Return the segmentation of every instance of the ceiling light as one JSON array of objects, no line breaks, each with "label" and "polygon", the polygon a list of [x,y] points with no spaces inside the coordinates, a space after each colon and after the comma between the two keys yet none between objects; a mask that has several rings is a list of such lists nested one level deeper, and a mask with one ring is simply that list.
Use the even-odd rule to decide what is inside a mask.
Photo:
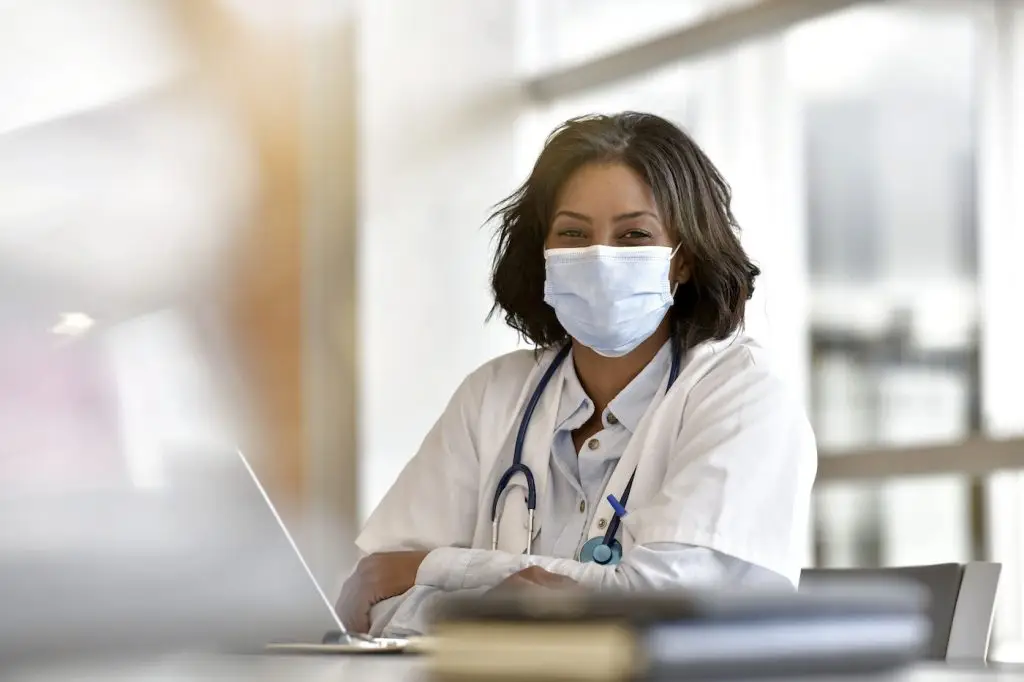
[{"label": "ceiling light", "polygon": [[84,334],[96,323],[91,317],[83,313],[73,312],[75,313],[62,313],[59,322],[50,330],[55,334],[65,336],[78,336]]}]

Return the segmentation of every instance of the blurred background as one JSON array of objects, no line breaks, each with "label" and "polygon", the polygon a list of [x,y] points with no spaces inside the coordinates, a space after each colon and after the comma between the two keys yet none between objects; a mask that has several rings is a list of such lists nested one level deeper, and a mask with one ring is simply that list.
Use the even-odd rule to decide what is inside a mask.
[{"label": "blurred background", "polygon": [[[1018,348],[1024,317],[1017,277],[1024,235],[1024,0],[228,0],[0,0],[0,506],[0,557],[78,545],[56,531],[57,508],[79,519],[103,496],[158,497],[187,476],[244,481],[235,450],[245,451],[296,532],[316,574],[331,587],[349,566],[352,535],[402,468],[467,372],[519,342],[497,319],[489,323],[490,207],[524,179],[549,130],[570,115],[631,109],[658,112],[685,127],[731,180],[744,242],[763,270],[747,326],[770,345],[806,401],[822,455],[808,566],[870,566],[988,559],[1004,562],[992,657],[1024,661],[1024,357]],[[90,542],[103,544],[124,516],[108,514]],[[198,495],[214,516],[224,502],[209,484]],[[157,531],[137,527],[127,546]]]}]

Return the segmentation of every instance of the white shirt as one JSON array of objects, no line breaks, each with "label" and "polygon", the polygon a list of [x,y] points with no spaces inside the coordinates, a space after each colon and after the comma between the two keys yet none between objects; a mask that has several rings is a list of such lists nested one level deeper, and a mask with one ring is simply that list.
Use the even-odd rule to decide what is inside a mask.
[{"label": "white shirt", "polygon": [[[511,447],[522,409],[554,354],[514,353],[490,362],[465,380],[422,447],[372,516],[357,543],[365,553],[395,549],[430,549],[412,591],[374,610],[374,631],[397,635],[422,632],[425,610],[446,591],[487,589],[524,567],[536,564],[594,587],[663,588],[712,584],[796,584],[806,540],[810,492],[816,466],[815,442],[801,408],[768,366],[762,349],[747,337],[737,336],[726,341],[706,343],[691,350],[672,389],[664,394],[670,355],[668,344],[605,412],[596,450],[575,452],[569,433],[593,414],[568,358],[542,397],[530,427],[524,459],[538,477],[538,526],[534,556],[525,556],[525,509],[518,489],[504,498],[499,551],[490,551],[490,510],[495,481],[511,461]],[[613,567],[575,561],[577,550],[587,538],[602,534],[610,513],[604,498],[610,491],[618,497],[635,466],[637,474],[620,537],[625,551],[622,564]],[[581,500],[587,521],[579,521]]]}]

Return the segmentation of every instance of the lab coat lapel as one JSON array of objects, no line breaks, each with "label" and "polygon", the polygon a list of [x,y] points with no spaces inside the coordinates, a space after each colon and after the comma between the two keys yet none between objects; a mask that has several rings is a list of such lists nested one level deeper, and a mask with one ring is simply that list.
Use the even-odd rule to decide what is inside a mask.
[{"label": "lab coat lapel", "polygon": [[[560,399],[562,393],[566,369],[571,359],[567,358],[552,377],[538,402],[527,430],[521,459],[533,472],[537,493],[537,510],[534,520],[534,542],[539,533],[543,518],[548,512],[543,508],[548,479],[550,455]],[[525,550],[527,542],[528,515],[525,503],[526,489],[525,476],[516,473],[499,507],[500,513],[499,524],[498,549],[519,554]],[[517,407],[517,412],[492,478],[496,482],[512,461],[516,437],[526,404],[530,399],[541,377],[555,356],[555,353],[545,353],[528,389],[524,393]]]}]

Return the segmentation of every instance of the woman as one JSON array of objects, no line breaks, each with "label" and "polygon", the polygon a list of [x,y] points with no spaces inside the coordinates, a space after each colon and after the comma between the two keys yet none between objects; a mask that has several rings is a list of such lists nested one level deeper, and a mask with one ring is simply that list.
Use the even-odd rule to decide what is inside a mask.
[{"label": "woman", "polygon": [[483,365],[461,384],[444,413],[370,519],[356,543],[366,555],[344,587],[337,609],[348,625],[359,631],[397,636],[421,633],[431,606],[450,592],[490,589],[504,582],[555,585],[574,582],[597,588],[655,589],[704,585],[796,585],[805,548],[811,488],[816,468],[816,443],[803,410],[768,363],[764,350],[741,331],[745,306],[759,273],[738,241],[728,185],[694,142],[671,122],[649,114],[627,113],[569,120],[550,136],[526,184],[499,206],[498,244],[492,279],[496,311],[539,350],[513,352]]}]

